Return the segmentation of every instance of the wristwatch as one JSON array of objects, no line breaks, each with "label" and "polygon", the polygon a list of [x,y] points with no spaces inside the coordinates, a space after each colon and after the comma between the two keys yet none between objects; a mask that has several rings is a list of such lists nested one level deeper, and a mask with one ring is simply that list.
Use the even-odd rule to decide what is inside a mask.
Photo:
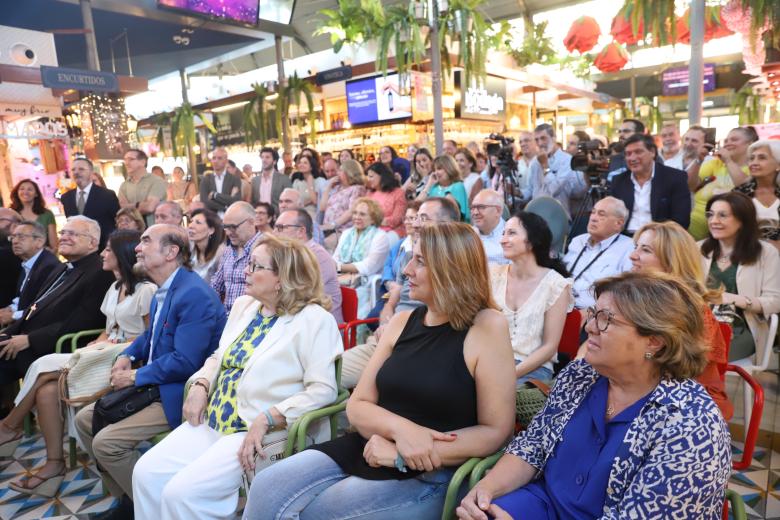
[{"label": "wristwatch", "polygon": [[131,370],[130,373],[131,383],[134,385],[136,381],[136,374],[137,370]]}]

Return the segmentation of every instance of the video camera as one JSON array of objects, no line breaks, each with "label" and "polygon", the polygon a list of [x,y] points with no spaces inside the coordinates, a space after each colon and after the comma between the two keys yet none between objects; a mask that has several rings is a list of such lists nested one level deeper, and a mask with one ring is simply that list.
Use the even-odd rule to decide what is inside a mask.
[{"label": "video camera", "polygon": [[[513,212],[517,209],[522,206],[522,195],[519,190],[518,183],[520,175],[517,170],[517,164],[514,157],[514,149],[512,145],[514,138],[508,137],[497,133],[493,133],[488,136],[487,140],[492,141],[486,145],[487,154],[490,159],[490,166],[498,173],[503,184],[506,205]],[[492,157],[496,158],[494,164]]]},{"label": "video camera", "polygon": [[609,170],[609,149],[602,146],[602,143],[598,140],[591,140],[578,142],[577,154],[573,155],[570,164],[572,170],[580,171],[587,175],[591,186],[596,186],[604,184]]}]

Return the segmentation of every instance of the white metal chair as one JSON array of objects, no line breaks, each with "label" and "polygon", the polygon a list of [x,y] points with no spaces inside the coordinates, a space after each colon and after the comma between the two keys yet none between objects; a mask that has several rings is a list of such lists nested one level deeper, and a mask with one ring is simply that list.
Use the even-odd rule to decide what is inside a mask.
[{"label": "white metal chair", "polygon": [[[767,337],[762,349],[757,348],[756,354],[748,357],[730,362],[730,364],[738,366],[742,368],[752,376],[759,372],[767,371],[773,348],[778,328],[778,314],[774,314],[769,317],[769,325]],[[750,420],[750,416],[753,400],[752,390],[746,380],[743,384],[744,427],[746,435]],[[730,376],[736,376],[737,374],[733,372],[726,372]],[[757,357],[760,352],[761,358]]]}]

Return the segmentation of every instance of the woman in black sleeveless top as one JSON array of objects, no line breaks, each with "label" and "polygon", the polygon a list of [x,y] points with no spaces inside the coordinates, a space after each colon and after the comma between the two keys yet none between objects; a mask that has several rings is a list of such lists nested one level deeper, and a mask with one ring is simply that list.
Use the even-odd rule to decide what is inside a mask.
[{"label": "woman in black sleeveless top", "polygon": [[496,451],[512,433],[514,410],[514,368],[507,324],[492,300],[485,255],[479,238],[469,225],[459,223],[442,223],[421,228],[412,259],[403,270],[410,280],[410,297],[426,304],[416,310],[396,314],[389,323],[348,404],[347,415],[356,432],[301,452],[260,472],[253,481],[244,519],[317,519],[354,518],[422,520],[440,517],[448,482],[456,467],[470,457],[484,457]]}]

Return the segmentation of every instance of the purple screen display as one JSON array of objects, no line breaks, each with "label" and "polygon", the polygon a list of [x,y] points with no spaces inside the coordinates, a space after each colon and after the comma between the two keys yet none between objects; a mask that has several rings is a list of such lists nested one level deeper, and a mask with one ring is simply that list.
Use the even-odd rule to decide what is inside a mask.
[{"label": "purple screen display", "polygon": [[247,24],[253,25],[257,24],[258,18],[258,0],[158,0],[158,5],[176,9],[194,12],[202,15],[236,21]]},{"label": "purple screen display", "polygon": [[351,124],[358,124],[378,121],[377,99],[376,92],[376,82],[374,77],[355,81],[347,81],[346,88],[348,112],[348,118]]},{"label": "purple screen display", "polygon": [[412,116],[410,95],[400,95],[399,74],[389,74],[385,77],[379,76],[349,81],[346,82],[346,90],[348,113],[348,117],[351,124],[359,124],[408,118]]}]

